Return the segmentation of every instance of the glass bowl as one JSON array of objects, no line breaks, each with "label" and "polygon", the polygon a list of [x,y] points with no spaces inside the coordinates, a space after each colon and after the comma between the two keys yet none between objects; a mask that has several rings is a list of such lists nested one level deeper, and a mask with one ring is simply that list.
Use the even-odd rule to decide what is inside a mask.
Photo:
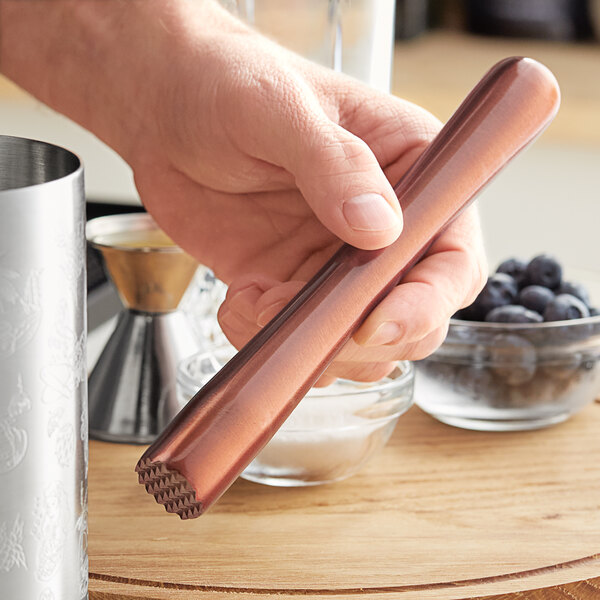
[{"label": "glass bowl", "polygon": [[416,363],[415,402],[419,407],[439,420],[448,424],[475,430],[508,431],[534,429],[562,422],[600,395],[600,315],[578,320],[522,324],[491,323],[451,320],[447,337],[441,347],[428,358]]},{"label": "glass bowl", "polygon": [[[354,474],[386,444],[399,418],[413,403],[414,370],[410,362],[400,362],[389,376],[375,383],[363,383],[341,380],[327,387],[311,389],[276,434],[241,475],[245,479],[259,483],[276,486],[303,486],[323,484],[344,479]],[[229,345],[210,348],[184,360],[179,365],[177,382],[180,403],[184,405],[235,353],[235,349]]]}]

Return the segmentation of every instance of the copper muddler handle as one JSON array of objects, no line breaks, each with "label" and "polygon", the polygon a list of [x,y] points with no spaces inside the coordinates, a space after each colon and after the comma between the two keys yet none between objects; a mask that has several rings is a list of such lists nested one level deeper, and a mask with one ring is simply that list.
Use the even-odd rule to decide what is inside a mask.
[{"label": "copper muddler handle", "polygon": [[367,251],[344,245],[290,303],[197,393],[145,453],[136,466],[140,481],[169,512],[175,512],[182,518],[196,517],[210,507],[231,484],[271,438],[345,343],[372,310],[424,253],[438,234],[465,208],[496,173],[547,126],[557,112],[560,95],[556,80],[547,69],[530,58],[507,58],[495,65],[475,87],[431,144],[395,187],[403,211],[404,228],[398,240],[383,250]]}]

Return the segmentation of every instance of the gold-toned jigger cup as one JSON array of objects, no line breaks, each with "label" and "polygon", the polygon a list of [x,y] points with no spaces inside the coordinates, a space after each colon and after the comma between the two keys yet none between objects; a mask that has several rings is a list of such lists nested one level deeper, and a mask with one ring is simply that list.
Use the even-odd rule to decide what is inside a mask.
[{"label": "gold-toned jigger cup", "polygon": [[142,213],[103,216],[87,223],[87,240],[101,253],[106,271],[114,284],[124,305],[123,311],[119,314],[116,326],[89,377],[89,425],[91,437],[108,441],[146,444],[153,441],[180,409],[176,393],[176,368],[182,359],[198,351],[200,346],[185,315],[178,306],[198,266],[197,262],[174,243],[158,226],[149,214]]}]

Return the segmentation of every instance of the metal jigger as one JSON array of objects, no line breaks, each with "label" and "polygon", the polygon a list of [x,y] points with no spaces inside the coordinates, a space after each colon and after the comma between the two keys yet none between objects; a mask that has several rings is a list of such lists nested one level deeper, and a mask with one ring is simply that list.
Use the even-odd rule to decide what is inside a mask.
[{"label": "metal jigger", "polygon": [[200,347],[185,314],[177,308],[199,264],[170,240],[147,213],[102,216],[87,223],[87,240],[102,253],[105,267],[117,289],[125,308],[119,315],[116,327],[89,377],[89,428],[91,437],[108,441],[134,443],[151,443],[180,409],[176,394],[176,368],[181,360],[199,351]]}]

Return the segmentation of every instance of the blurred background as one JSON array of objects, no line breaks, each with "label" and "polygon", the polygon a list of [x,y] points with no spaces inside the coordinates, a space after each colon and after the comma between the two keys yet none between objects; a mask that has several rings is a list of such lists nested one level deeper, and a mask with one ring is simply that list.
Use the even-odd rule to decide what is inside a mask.
[{"label": "blurred background", "polygon": [[561,87],[562,101],[558,116],[542,136],[507,168],[483,193],[479,202],[490,267],[512,254],[528,258],[542,251],[552,252],[562,260],[573,278],[596,280],[600,275],[600,254],[597,245],[600,216],[600,3],[596,0],[454,0],[423,2],[408,0],[397,3],[393,88],[394,93],[424,106],[445,122],[466,92],[491,64],[505,56],[514,55],[530,56],[547,65],[555,74]]},{"label": "blurred background", "polygon": [[[562,90],[562,105],[558,116],[545,133],[482,193],[479,203],[491,269],[508,255],[529,258],[543,250],[554,254],[564,263],[569,277],[590,283],[597,303],[600,296],[600,253],[598,249],[600,216],[600,0],[396,0],[390,92],[423,106],[444,122],[491,64],[509,55],[526,55],[543,62],[555,73]],[[141,207],[129,168],[118,156],[83,129],[45,107],[4,79],[0,79],[0,131],[4,134],[43,139],[66,147],[81,155],[85,165],[89,217],[128,210]],[[90,266],[90,328],[106,320],[120,305],[103,284],[102,272],[94,262]],[[318,1],[325,5],[348,6],[365,0]],[[255,8],[255,2],[245,2],[244,7]]]}]

